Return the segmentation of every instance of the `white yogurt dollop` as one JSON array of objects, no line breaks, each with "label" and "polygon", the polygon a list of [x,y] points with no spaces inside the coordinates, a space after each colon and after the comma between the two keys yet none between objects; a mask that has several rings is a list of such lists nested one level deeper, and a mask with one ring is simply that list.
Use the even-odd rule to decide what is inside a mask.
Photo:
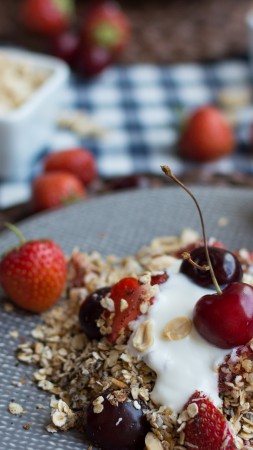
[{"label": "white yogurt dollop", "polygon": [[143,361],[157,373],[157,379],[151,397],[155,403],[171,407],[175,413],[179,413],[192,394],[197,390],[202,391],[209,397],[216,406],[221,406],[221,401],[218,395],[218,377],[217,368],[229,351],[214,346],[201,337],[193,326],[191,333],[183,339],[175,341],[166,340],[162,335],[165,325],[173,319],[184,316],[192,319],[193,310],[196,303],[203,295],[215,293],[209,289],[205,289],[192,282],[183,274],[178,272],[181,261],[177,261],[168,271],[169,277],[167,282],[160,285],[160,291],[157,295],[154,304],[150,308],[147,314],[138,320],[136,327],[144,320],[149,320],[153,321],[154,343],[145,353],[137,352],[132,344],[132,339],[129,340],[129,352]]}]

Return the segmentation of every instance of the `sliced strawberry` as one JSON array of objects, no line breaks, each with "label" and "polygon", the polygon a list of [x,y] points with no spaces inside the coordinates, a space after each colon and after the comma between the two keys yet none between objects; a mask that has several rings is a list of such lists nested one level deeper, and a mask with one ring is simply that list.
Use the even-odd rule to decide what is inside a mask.
[{"label": "sliced strawberry", "polygon": [[[115,308],[115,316],[113,320],[112,327],[112,331],[110,335],[108,335],[108,340],[114,344],[118,338],[123,331],[125,331],[129,323],[137,318],[141,314],[140,307],[141,303],[146,299],[147,295],[147,285],[140,285],[137,279],[130,277],[128,277],[121,280],[112,287],[110,297],[114,300]],[[122,299],[123,299],[127,302],[122,308]],[[125,308],[124,310],[124,306],[128,306]]]},{"label": "sliced strawberry", "polygon": [[196,391],[190,398],[185,406],[185,410],[190,410],[189,405],[194,404],[197,406],[198,410],[195,415],[185,422],[185,426],[184,430],[185,436],[184,448],[191,450],[195,448],[199,450],[236,450],[236,446],[234,442],[234,439],[230,431],[227,420],[222,414],[202,392]]}]

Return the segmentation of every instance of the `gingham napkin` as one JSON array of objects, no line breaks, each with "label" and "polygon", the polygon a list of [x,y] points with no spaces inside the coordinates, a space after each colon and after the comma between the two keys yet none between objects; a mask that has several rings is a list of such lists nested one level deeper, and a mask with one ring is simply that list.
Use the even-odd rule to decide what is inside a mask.
[{"label": "gingham napkin", "polygon": [[[123,66],[110,68],[97,78],[91,81],[87,81],[73,77],[62,98],[62,110],[85,110],[96,123],[108,131],[100,138],[85,138],[65,129],[55,126],[54,134],[47,148],[42,149],[38,159],[31,169],[29,181],[1,183],[0,190],[0,208],[4,208],[29,199],[31,179],[40,172],[42,159],[47,153],[74,146],[83,146],[90,149],[96,157],[100,176],[109,177],[139,173],[160,173],[160,164],[168,164],[178,174],[193,165],[187,164],[178,157],[175,148],[181,120],[181,114],[202,105],[216,102],[220,92],[224,88],[248,90],[252,89],[252,71],[247,61],[234,60],[203,65],[185,64],[170,66],[143,65]],[[203,170],[227,174],[231,173],[235,170],[248,174],[253,173],[253,162],[248,144],[249,126],[253,121],[253,106],[249,105],[237,110],[237,126],[238,148],[233,156],[211,164],[204,165]]]}]

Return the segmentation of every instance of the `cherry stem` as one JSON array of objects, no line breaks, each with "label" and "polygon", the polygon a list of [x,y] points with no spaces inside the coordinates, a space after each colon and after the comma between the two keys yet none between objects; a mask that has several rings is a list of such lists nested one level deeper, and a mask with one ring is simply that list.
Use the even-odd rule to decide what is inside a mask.
[{"label": "cherry stem", "polygon": [[217,281],[211,262],[208,250],[204,221],[203,220],[203,216],[199,205],[195,197],[189,189],[174,175],[169,167],[165,165],[164,164],[161,168],[165,175],[172,179],[172,180],[185,190],[192,199],[194,202],[197,208],[199,215],[202,229],[204,244],[205,249],[206,257],[210,271],[211,277],[216,290],[218,294],[221,294],[222,292]]},{"label": "cherry stem", "polygon": [[183,252],[182,255],[183,259],[188,260],[189,263],[198,269],[202,271],[209,271],[210,269],[210,267],[206,265],[201,266],[192,260],[191,255],[190,257],[190,253],[186,252]]},{"label": "cherry stem", "polygon": [[16,226],[12,224],[7,222],[7,223],[4,224],[7,228],[13,232],[14,232],[21,242],[23,245],[26,241],[26,240],[24,236],[21,232]]}]

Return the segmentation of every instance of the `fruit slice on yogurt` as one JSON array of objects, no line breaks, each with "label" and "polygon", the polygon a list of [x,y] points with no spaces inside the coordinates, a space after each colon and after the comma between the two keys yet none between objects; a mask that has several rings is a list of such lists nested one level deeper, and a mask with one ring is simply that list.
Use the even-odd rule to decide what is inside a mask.
[{"label": "fruit slice on yogurt", "polygon": [[[221,406],[221,401],[218,395],[218,368],[229,351],[221,349],[207,342],[192,325],[192,316],[194,307],[199,298],[204,295],[212,293],[211,289],[206,289],[192,282],[189,278],[179,271],[181,260],[177,260],[168,270],[169,279],[161,285],[154,303],[146,315],[139,318],[128,344],[129,352],[143,361],[157,373],[157,379],[151,397],[155,403],[170,407],[175,412],[180,412],[184,406],[186,401],[196,390],[204,392],[216,406]],[[149,342],[149,346],[141,346],[141,340]]]}]

